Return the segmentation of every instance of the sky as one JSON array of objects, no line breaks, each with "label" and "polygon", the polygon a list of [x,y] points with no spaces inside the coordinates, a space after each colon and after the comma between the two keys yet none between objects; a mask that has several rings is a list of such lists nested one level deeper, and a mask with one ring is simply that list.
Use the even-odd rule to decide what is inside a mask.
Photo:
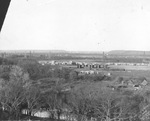
[{"label": "sky", "polygon": [[0,50],[57,50],[80,51],[99,51],[122,50],[139,50],[150,51],[150,0],[11,0],[7,15],[0,35]]}]

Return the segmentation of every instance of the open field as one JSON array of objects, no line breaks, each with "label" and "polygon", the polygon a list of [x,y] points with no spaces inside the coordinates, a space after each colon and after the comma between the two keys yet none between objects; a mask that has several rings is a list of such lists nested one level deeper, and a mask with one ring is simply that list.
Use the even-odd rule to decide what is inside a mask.
[{"label": "open field", "polygon": [[108,67],[113,68],[115,68],[129,70],[149,70],[150,72],[150,66],[138,66],[124,65],[111,65]]},{"label": "open field", "polygon": [[147,70],[133,70],[131,71],[109,71],[112,75],[116,76],[125,77],[145,77],[149,82],[150,80],[150,70],[146,71]]}]

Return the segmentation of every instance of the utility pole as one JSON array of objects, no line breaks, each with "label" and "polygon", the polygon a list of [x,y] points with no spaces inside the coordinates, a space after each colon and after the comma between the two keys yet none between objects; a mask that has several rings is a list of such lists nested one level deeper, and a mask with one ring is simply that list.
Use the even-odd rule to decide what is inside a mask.
[{"label": "utility pole", "polygon": [[[105,53],[103,49],[102,54],[102,60],[104,64],[105,62]],[[97,44],[100,45],[100,43]],[[105,40],[104,39],[104,41],[105,41]]]},{"label": "utility pole", "polygon": [[103,61],[105,64],[105,54],[103,50]]}]

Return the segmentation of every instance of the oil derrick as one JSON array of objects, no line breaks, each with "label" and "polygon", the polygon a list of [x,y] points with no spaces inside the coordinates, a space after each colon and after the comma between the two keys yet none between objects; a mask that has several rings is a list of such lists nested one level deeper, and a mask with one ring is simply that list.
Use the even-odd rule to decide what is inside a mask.
[{"label": "oil derrick", "polygon": [[143,54],[143,58],[142,62],[145,63],[147,63],[148,62],[146,56],[146,52],[144,50]]},{"label": "oil derrick", "polygon": [[106,57],[107,59],[105,52],[103,50],[103,63],[107,62],[106,61]]},{"label": "oil derrick", "polygon": [[103,61],[105,64],[105,54],[103,50]]},{"label": "oil derrick", "polygon": [[108,67],[106,63],[107,61],[107,56],[103,50],[103,58],[102,56],[103,60],[103,65],[104,69],[108,69],[106,68]]}]

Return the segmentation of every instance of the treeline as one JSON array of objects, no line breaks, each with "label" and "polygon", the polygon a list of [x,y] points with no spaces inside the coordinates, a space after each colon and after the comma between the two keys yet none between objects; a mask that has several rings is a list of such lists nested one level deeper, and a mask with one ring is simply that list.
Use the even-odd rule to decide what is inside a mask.
[{"label": "treeline", "polygon": [[16,65],[17,64],[17,60],[15,59],[11,59],[13,58],[9,59],[8,59],[0,57],[0,65]]}]

